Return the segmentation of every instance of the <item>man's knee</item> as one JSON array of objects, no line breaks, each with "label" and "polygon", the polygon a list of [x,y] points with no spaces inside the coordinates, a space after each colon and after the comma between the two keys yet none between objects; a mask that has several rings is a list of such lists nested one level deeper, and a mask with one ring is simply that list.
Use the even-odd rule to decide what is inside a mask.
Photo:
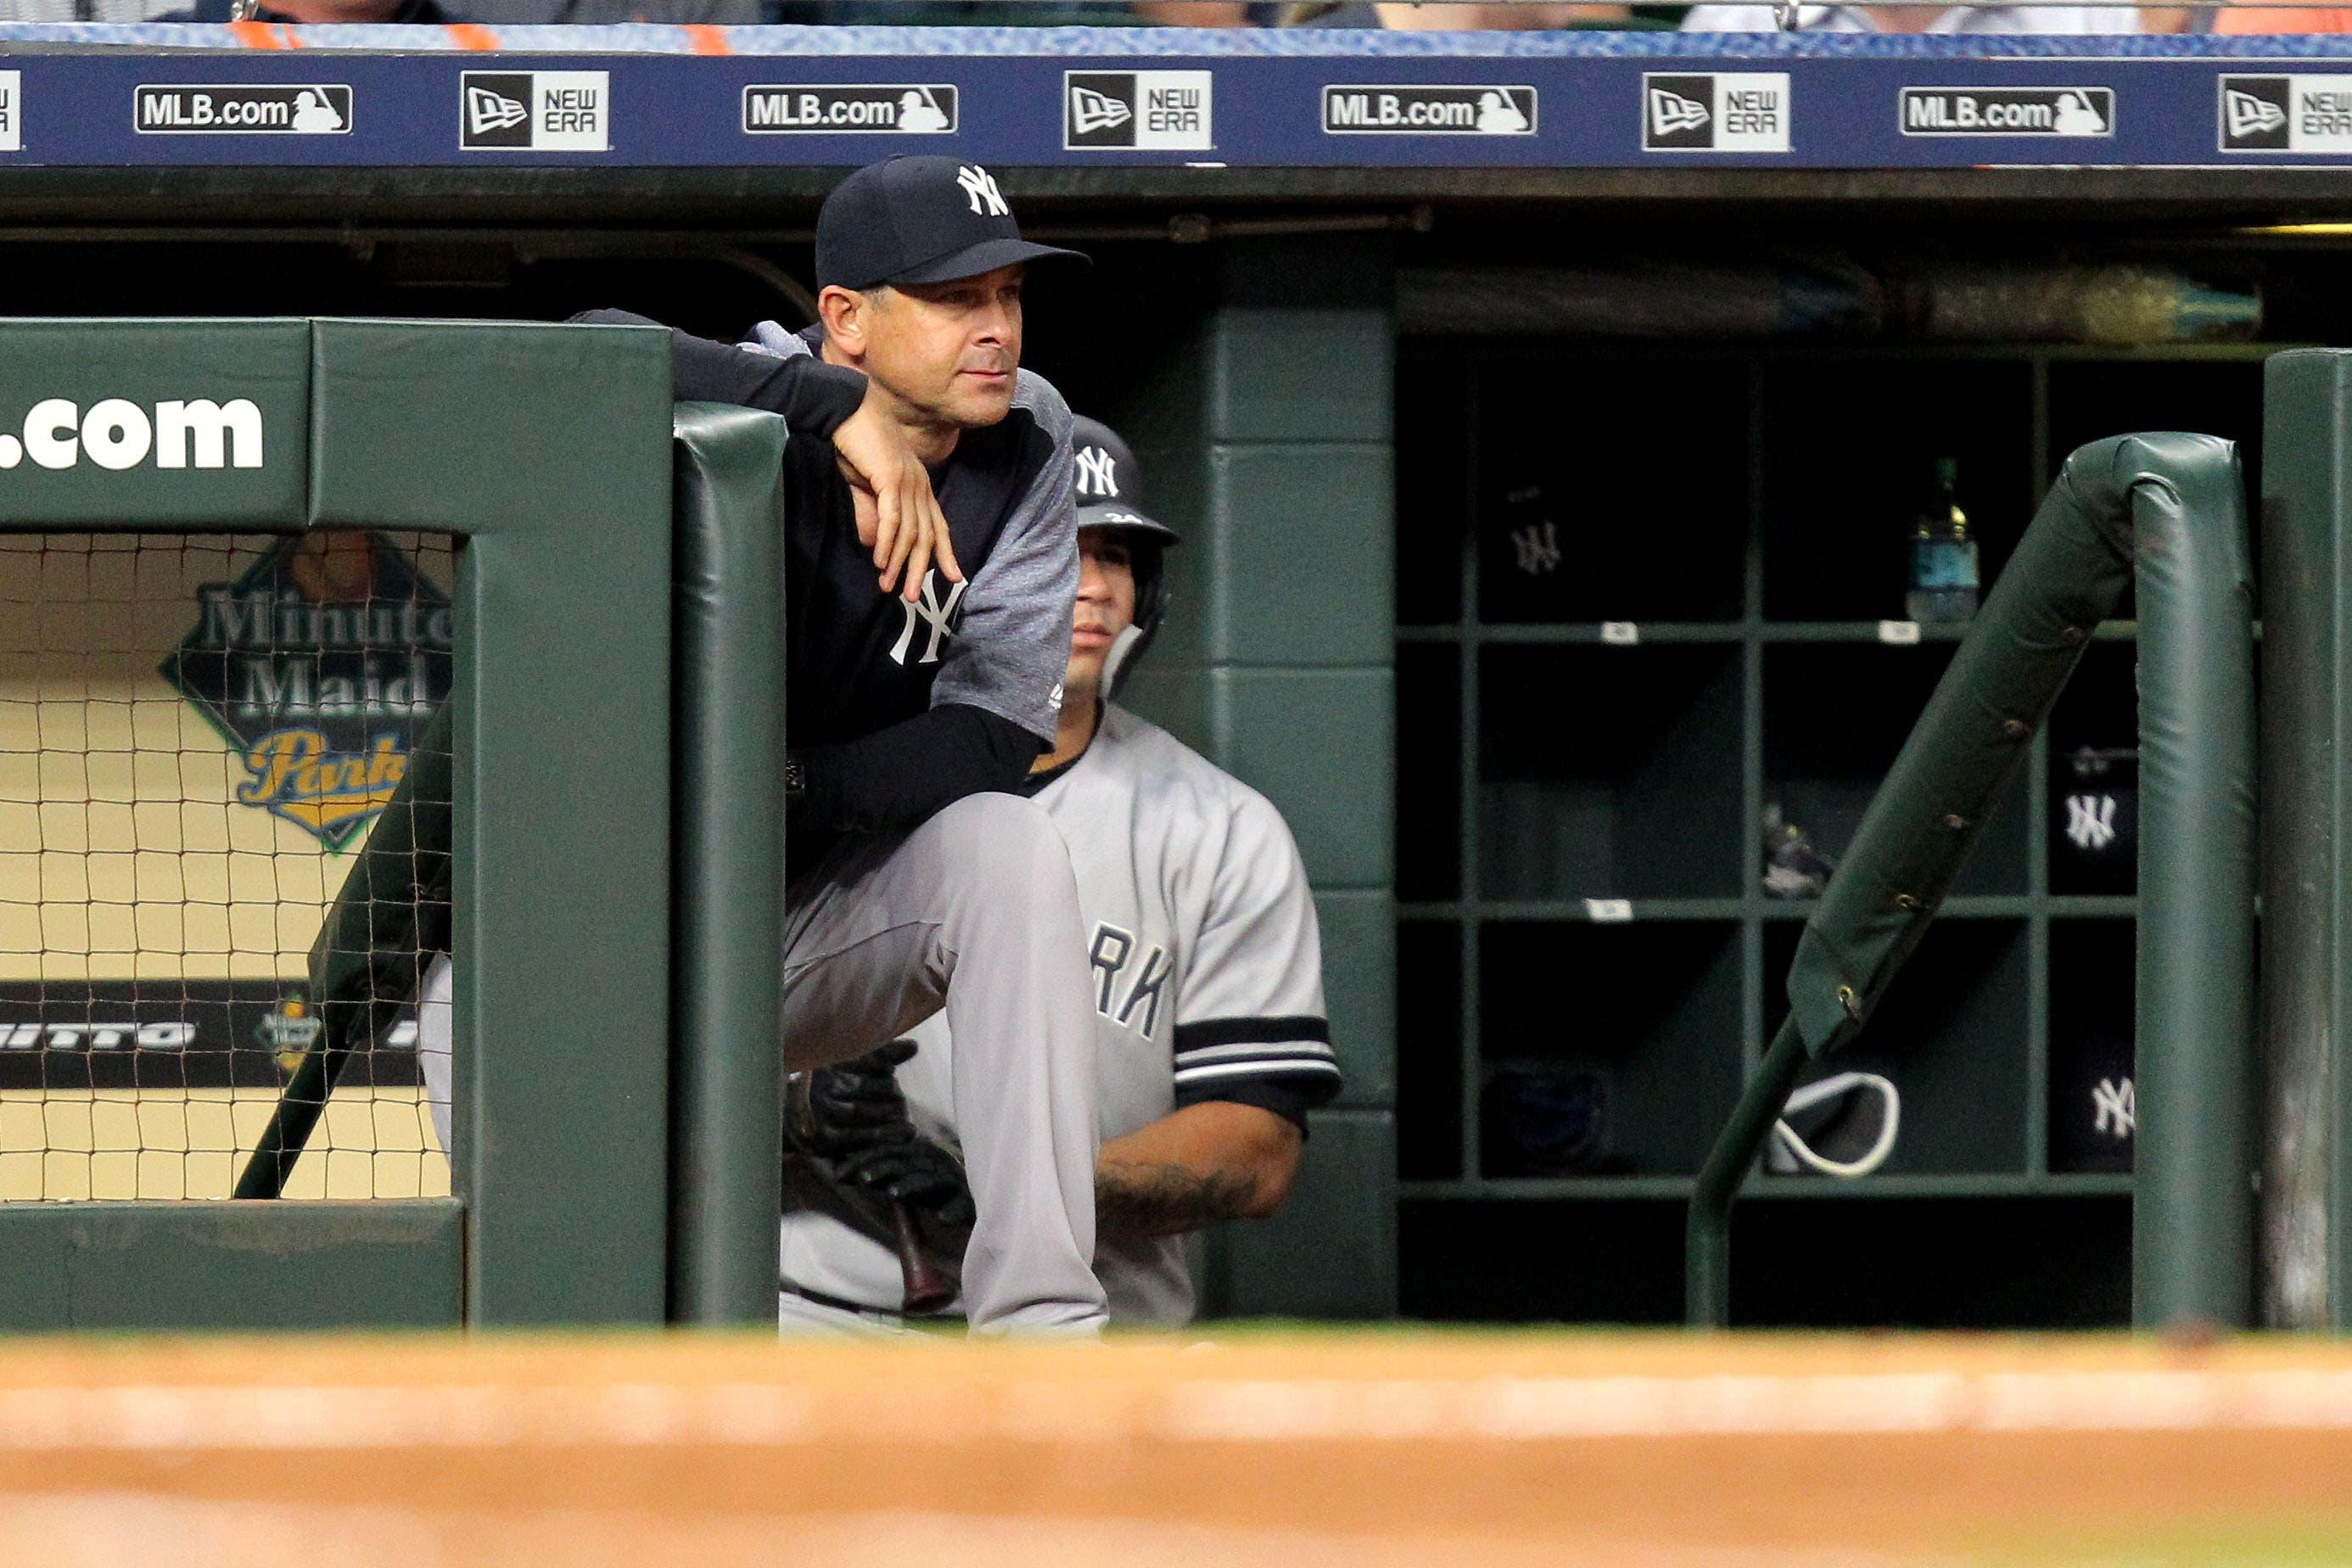
[{"label": "man's knee", "polygon": [[963,797],[942,809],[932,821],[940,837],[939,848],[949,881],[961,889],[979,894],[992,904],[1075,901],[1075,883],[1066,844],[1044,808],[1032,800],[1010,795],[982,794]]}]

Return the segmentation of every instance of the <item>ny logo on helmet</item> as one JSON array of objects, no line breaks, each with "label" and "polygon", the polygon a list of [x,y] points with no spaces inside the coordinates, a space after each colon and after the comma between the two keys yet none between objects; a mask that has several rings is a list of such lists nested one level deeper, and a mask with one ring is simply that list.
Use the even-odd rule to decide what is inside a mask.
[{"label": "ny logo on helmet", "polygon": [[1076,454],[1076,489],[1081,496],[1092,499],[1111,499],[1119,495],[1115,459],[1111,452],[1102,447],[1090,446],[1078,448]]},{"label": "ny logo on helmet", "polygon": [[1008,216],[1009,208],[993,177],[982,167],[976,165],[960,165],[957,174],[957,182],[968,196],[971,214],[988,216]]}]

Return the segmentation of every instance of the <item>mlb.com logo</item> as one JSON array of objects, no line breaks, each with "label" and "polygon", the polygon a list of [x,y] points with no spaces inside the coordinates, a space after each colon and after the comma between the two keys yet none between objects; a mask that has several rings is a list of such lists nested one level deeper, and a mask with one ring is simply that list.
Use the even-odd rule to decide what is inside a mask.
[{"label": "mlb.com logo", "polygon": [[1646,152],[1786,153],[1791,149],[1791,80],[1787,73],[1738,72],[1696,75],[1643,74],[1641,142]]},{"label": "mlb.com logo", "polygon": [[602,153],[609,150],[611,98],[609,73],[602,71],[465,72],[461,75],[460,145],[466,151],[547,151]]},{"label": "mlb.com logo", "polygon": [[1213,73],[1206,70],[1150,70],[1065,72],[1065,150],[1207,150],[1213,147]]}]

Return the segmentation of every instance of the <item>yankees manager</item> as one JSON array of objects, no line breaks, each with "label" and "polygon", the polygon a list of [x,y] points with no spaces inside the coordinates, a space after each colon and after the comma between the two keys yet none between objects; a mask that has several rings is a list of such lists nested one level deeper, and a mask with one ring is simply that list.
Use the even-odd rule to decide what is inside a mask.
[{"label": "yankees manager", "polygon": [[[900,157],[856,171],[823,205],[815,242],[821,322],[799,334],[765,322],[740,347],[673,334],[676,395],[771,408],[792,426],[786,465],[788,910],[782,1003],[785,1064],[799,1070],[857,1056],[943,1008],[958,1043],[952,1088],[978,1216],[964,1259],[965,1300],[977,1331],[1088,1329],[1105,1321],[1105,1295],[1093,1272],[1096,1118],[1090,988],[1069,853],[1042,808],[1013,793],[1055,736],[1076,572],[1070,412],[1052,385],[1020,367],[1024,276],[1031,263],[1083,259],[1026,240],[989,172],[948,157]],[[937,565],[875,536],[875,449],[900,440],[930,480],[898,492],[901,527],[935,495],[947,536]],[[582,321],[641,321],[604,310]]]}]

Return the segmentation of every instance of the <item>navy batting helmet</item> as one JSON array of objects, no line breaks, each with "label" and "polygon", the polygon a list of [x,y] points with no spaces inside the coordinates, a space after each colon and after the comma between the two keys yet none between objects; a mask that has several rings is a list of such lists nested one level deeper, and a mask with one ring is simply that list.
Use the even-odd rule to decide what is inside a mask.
[{"label": "navy batting helmet", "polygon": [[1122,677],[1150,643],[1169,603],[1163,558],[1164,549],[1181,542],[1175,529],[1151,517],[1144,509],[1140,469],[1123,438],[1100,422],[1082,416],[1074,419],[1073,438],[1076,492],[1076,522],[1079,529],[1101,529],[1118,531],[1132,552],[1136,601],[1134,622],[1116,641],[1104,666],[1104,695],[1115,695]]}]

